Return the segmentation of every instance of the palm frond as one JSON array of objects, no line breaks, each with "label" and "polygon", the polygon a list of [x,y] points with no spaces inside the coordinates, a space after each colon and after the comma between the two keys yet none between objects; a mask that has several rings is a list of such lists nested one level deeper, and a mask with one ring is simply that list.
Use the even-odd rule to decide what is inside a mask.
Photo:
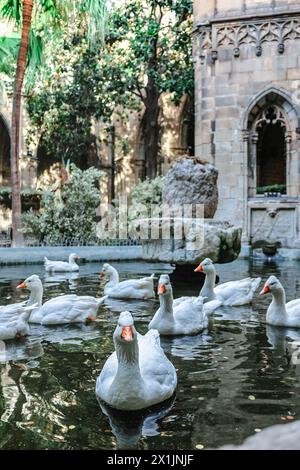
[{"label": "palm frond", "polygon": [[14,35],[12,36],[4,36],[0,37],[0,72],[4,73],[9,75],[13,68],[13,64],[16,63],[20,41],[20,35]]},{"label": "palm frond", "polygon": [[43,49],[43,45],[41,37],[38,35],[36,33],[32,28],[30,31],[29,38],[28,59],[28,66],[32,69],[38,69],[40,66],[42,62]]},{"label": "palm frond", "polygon": [[35,84],[36,74],[40,68],[42,64],[43,58],[43,42],[41,37],[31,28],[29,36],[29,42],[27,67],[26,72],[26,83],[25,81],[26,89],[27,93]]},{"label": "palm frond", "polygon": [[3,0],[1,1],[0,2],[0,17],[7,19],[7,20],[15,22],[17,25],[21,24],[22,16],[22,1],[20,0]]},{"label": "palm frond", "polygon": [[104,30],[106,11],[106,4],[105,0],[80,0],[79,8],[85,15],[87,19],[88,31],[88,37],[90,42],[92,43],[100,39],[102,40],[104,36]]},{"label": "palm frond", "polygon": [[38,15],[41,13],[43,17],[44,22],[47,23],[47,21],[53,25],[58,24],[62,20],[67,20],[67,13],[69,6],[68,1],[64,0],[39,0],[37,5]]}]

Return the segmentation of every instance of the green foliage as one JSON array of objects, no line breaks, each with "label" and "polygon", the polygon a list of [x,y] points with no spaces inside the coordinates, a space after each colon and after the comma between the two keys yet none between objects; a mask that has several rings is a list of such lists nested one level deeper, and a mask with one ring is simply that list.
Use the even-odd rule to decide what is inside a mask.
[{"label": "green foliage", "polygon": [[119,92],[121,99],[125,99],[123,93],[132,93],[138,96],[144,102],[146,95],[141,91],[147,91],[147,84],[157,87],[159,93],[172,92],[174,100],[177,104],[185,92],[193,97],[194,87],[192,56],[192,0],[167,0],[163,1],[155,0],[131,0],[121,5],[112,12],[107,35],[107,49],[110,59],[110,63],[114,72],[112,77]]},{"label": "green foliage", "polygon": [[22,18],[22,1],[20,0],[1,0],[0,3],[0,16],[6,18],[10,21],[15,21],[17,25],[20,25]]},{"label": "green foliage", "polygon": [[[123,207],[118,203],[123,202],[118,199],[115,200],[114,203],[116,210],[114,214],[115,217],[113,222],[111,222],[111,226],[115,231],[116,235],[120,229],[123,234],[126,230],[131,239],[138,239],[141,227],[140,226],[139,220],[153,216],[159,216],[162,200],[162,194],[164,177],[158,176],[152,179],[147,178],[134,187],[129,194],[129,202],[128,207]],[[101,239],[108,239],[112,236],[108,231],[101,233]]]},{"label": "green foliage", "polygon": [[[103,79],[102,72],[97,58],[98,52],[94,49],[89,48],[86,39],[77,36],[57,43],[47,66],[47,71],[50,75],[44,73],[43,79],[27,102],[27,109],[32,123],[42,137],[41,143],[46,150],[47,156],[52,161],[64,161],[68,159],[85,169],[88,165],[87,161],[89,156],[93,158],[96,153],[95,138],[92,133],[92,118],[99,119],[105,113],[103,100],[99,94],[99,84]],[[53,77],[53,82],[49,82],[49,75]],[[49,84],[52,89],[50,93]]]},{"label": "green foliage", "polygon": [[[28,112],[35,131],[40,136],[48,158],[58,161],[69,159],[84,168],[89,155],[95,162],[96,142],[92,128],[92,121],[100,119],[108,131],[113,117],[117,117],[126,122],[130,110],[141,110],[147,108],[147,100],[151,102],[151,91],[157,90],[157,96],[164,92],[171,92],[175,104],[179,102],[184,93],[193,94],[193,77],[191,33],[192,29],[192,2],[188,0],[179,1],[129,0],[117,8],[113,7],[107,17],[107,24],[104,44],[94,41],[92,48],[77,20],[70,27],[65,29],[64,37],[51,37],[44,50],[44,64],[27,101]],[[127,145],[126,136],[116,136],[120,150],[125,154]],[[146,110],[143,121],[152,122],[153,118]],[[91,1],[90,6],[86,3],[86,13],[95,1]]]},{"label": "green foliage", "polygon": [[129,195],[131,200],[131,203],[129,207],[128,212],[129,229],[136,226],[140,218],[146,218],[157,215],[158,217],[160,208],[162,201],[162,193],[163,187],[164,177],[158,176],[152,179],[147,178],[132,189]]},{"label": "green foliage", "polygon": [[[30,207],[34,207],[38,208],[40,203],[41,193],[39,190],[26,189],[21,191],[21,195],[22,209],[26,210]],[[12,198],[12,191],[11,187],[2,187],[0,190],[0,204],[8,208],[11,208]]]},{"label": "green foliage", "polygon": [[100,192],[98,188],[98,182],[102,172],[94,168],[90,168],[86,171],[82,171],[74,165],[71,165],[71,173],[68,181],[59,188],[55,185],[42,193],[41,204],[41,210],[36,213],[31,210],[23,215],[23,232],[28,235],[38,239],[46,244],[53,245],[63,243],[67,244],[76,241],[79,243],[86,243],[93,242],[96,237],[96,209],[100,203]]},{"label": "green foliage", "polygon": [[130,197],[133,206],[137,204],[142,204],[146,206],[151,206],[151,204],[158,205],[162,203],[162,193],[163,187],[164,177],[160,176],[155,177],[157,178],[151,179],[147,178],[132,189],[130,193]]},{"label": "green foliage", "polygon": [[0,37],[0,73],[4,73],[8,75],[12,73],[15,69],[11,60],[13,57],[16,61],[17,57],[19,44],[20,41],[18,36],[10,35],[11,36]]},{"label": "green foliage", "polygon": [[[72,0],[35,0],[29,39],[29,45],[27,59],[26,87],[31,89],[34,84],[37,73],[43,62],[43,47],[53,40],[60,40],[66,31],[68,23],[71,19],[73,30],[73,34],[79,32],[87,37],[90,45],[102,38],[104,33],[105,9],[105,0],[79,0],[75,2]],[[20,43],[20,34],[22,27],[22,0],[0,0],[0,17],[9,21],[12,26],[14,33],[18,35],[18,47]],[[10,62],[16,63],[16,57],[11,50],[6,49],[10,56]],[[75,25],[73,20],[74,17],[78,18]],[[4,72],[11,74],[11,69]],[[5,39],[6,35],[3,35],[0,40]],[[1,58],[1,49],[0,51],[0,60]]]}]

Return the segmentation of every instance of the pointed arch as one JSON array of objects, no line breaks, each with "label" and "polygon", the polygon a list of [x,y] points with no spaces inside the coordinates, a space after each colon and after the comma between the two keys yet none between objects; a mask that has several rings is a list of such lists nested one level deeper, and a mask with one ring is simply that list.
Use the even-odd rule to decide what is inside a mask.
[{"label": "pointed arch", "polygon": [[[300,128],[300,106],[289,92],[283,88],[278,86],[272,85],[268,85],[260,90],[249,102],[245,110],[243,120],[243,127],[244,131],[249,130],[249,124],[251,124],[251,114],[257,111],[257,107],[260,108],[264,106],[267,101],[271,102],[275,100],[282,105],[283,111],[288,115],[290,120],[294,122],[295,130]],[[299,94],[296,96],[299,97]]]},{"label": "pointed arch", "polygon": [[244,114],[243,127],[248,139],[248,197],[254,197],[264,191],[264,187],[271,187],[289,196],[296,195],[298,184],[298,176],[291,170],[297,165],[298,157],[298,147],[297,143],[300,124],[300,109],[296,100],[285,90],[274,85],[270,85],[259,91],[255,97],[249,102]]}]

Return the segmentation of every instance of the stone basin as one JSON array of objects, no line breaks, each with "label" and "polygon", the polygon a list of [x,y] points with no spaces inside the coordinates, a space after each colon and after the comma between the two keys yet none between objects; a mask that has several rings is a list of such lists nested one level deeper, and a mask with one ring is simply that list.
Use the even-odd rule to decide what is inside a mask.
[{"label": "stone basin", "polygon": [[[169,239],[142,239],[142,255],[144,260],[151,261],[158,261],[179,264],[177,265],[196,264],[207,257],[211,258],[214,263],[225,263],[230,262],[236,259],[240,253],[241,245],[242,228],[231,224],[227,222],[217,221],[206,219],[200,221],[193,219],[174,219],[170,224],[170,235]],[[145,219],[138,221],[142,224],[159,227],[159,233],[161,237],[163,228],[169,221],[162,218],[158,219]],[[180,222],[186,227],[182,239],[176,239],[176,224]]]}]

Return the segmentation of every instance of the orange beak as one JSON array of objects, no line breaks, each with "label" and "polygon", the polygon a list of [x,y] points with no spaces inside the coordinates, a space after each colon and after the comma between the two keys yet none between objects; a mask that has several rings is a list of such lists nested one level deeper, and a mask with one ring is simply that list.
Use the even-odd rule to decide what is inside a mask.
[{"label": "orange beak", "polygon": [[86,323],[90,323],[94,321],[95,321],[95,317],[93,315],[89,315],[86,319]]},{"label": "orange beak", "polygon": [[262,295],[266,294],[270,292],[270,289],[268,285],[265,285],[262,290],[261,289],[260,295]]},{"label": "orange beak", "polygon": [[122,332],[121,337],[126,341],[132,341],[133,337],[132,328],[132,326],[128,326],[130,327],[124,327],[122,328]]},{"label": "orange beak", "polygon": [[27,288],[27,286],[25,282],[20,283],[17,287],[18,288]]},{"label": "orange beak", "polygon": [[196,272],[203,272],[203,268],[201,264],[199,264],[199,266],[193,271]]},{"label": "orange beak", "polygon": [[104,272],[100,272],[99,274],[99,278],[101,279],[105,277],[105,273]]},{"label": "orange beak", "polygon": [[166,292],[166,288],[164,284],[159,284],[158,289],[158,294],[164,294]]}]

